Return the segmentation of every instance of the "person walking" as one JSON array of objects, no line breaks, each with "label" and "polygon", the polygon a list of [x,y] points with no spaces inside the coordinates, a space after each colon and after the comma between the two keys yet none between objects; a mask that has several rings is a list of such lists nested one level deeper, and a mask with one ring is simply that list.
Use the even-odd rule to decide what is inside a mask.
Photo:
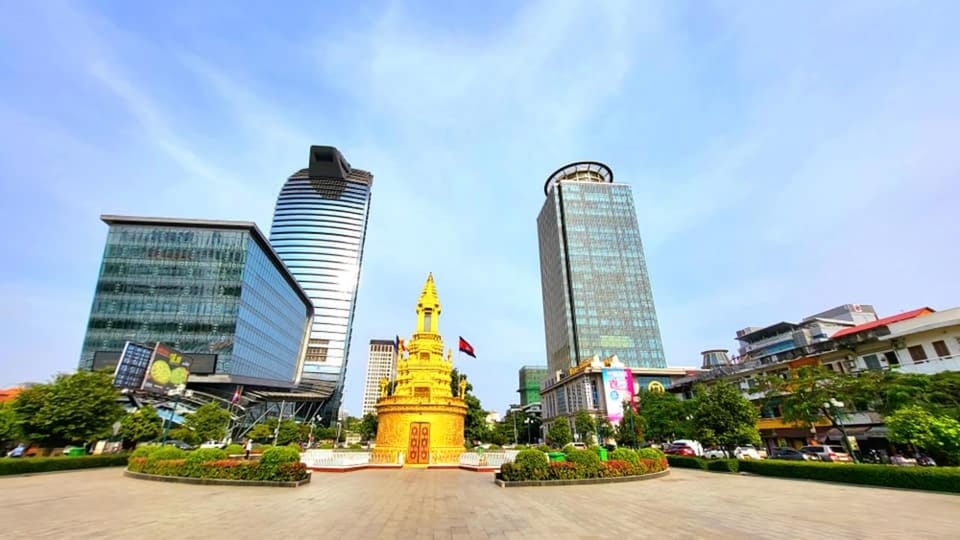
[{"label": "person walking", "polygon": [[249,461],[250,454],[253,448],[252,438],[247,438],[246,441],[244,449],[245,449],[245,459]]}]

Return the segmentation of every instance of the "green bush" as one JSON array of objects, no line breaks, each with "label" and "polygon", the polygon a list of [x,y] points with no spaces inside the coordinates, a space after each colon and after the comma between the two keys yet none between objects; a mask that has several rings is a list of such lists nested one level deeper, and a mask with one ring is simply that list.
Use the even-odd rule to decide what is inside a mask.
[{"label": "green bush", "polygon": [[588,450],[572,450],[565,453],[567,461],[577,465],[577,472],[584,478],[590,478],[599,477],[603,468],[601,460],[597,454]]},{"label": "green bush", "polygon": [[111,454],[107,455],[96,455],[73,457],[42,457],[20,458],[0,458],[0,476],[5,475],[33,473],[102,467],[121,466],[126,464],[128,456],[124,454]]},{"label": "green bush", "polygon": [[164,476],[206,478],[257,481],[299,481],[308,477],[309,473],[303,463],[281,463],[274,465],[264,465],[260,462],[243,460],[222,460],[203,462],[188,463],[186,459],[150,460],[142,458],[131,458],[128,470],[148,474]]},{"label": "green bush", "polygon": [[632,449],[618,447],[610,453],[609,458],[610,460],[625,461],[630,463],[633,465],[637,465],[639,461],[639,456],[637,452]]},{"label": "green bush", "polygon": [[186,462],[191,464],[222,460],[228,457],[227,452],[217,448],[201,448],[188,453],[186,457]]},{"label": "green bush", "polygon": [[227,446],[223,451],[228,455],[235,455],[244,454],[245,452],[243,445],[234,443]]},{"label": "green bush", "polygon": [[[546,455],[543,451],[527,449],[529,450],[522,450],[518,453],[510,467],[508,467],[508,473],[503,477],[512,476],[521,479],[547,479],[549,463]],[[503,472],[502,466],[500,471]]]},{"label": "green bush", "polygon": [[637,451],[639,458],[646,459],[651,459],[658,460],[665,456],[664,452],[659,449],[651,447],[647,447],[641,449]]},{"label": "green bush", "polygon": [[565,453],[563,454],[567,454],[570,452],[575,451],[578,449],[571,443],[569,443],[562,447],[561,452]]},{"label": "green bush", "polygon": [[706,460],[694,457],[667,455],[666,458],[671,467],[684,468],[689,468],[707,470],[708,459]]},{"label": "green bush", "polygon": [[136,448],[129,456],[131,458],[146,458],[150,456],[154,451],[160,448],[160,446],[152,445],[141,445]]},{"label": "green bush", "polygon": [[924,467],[902,467],[883,465],[822,463],[773,460],[765,461],[746,460],[739,463],[740,470],[760,475],[836,482],[867,485],[960,493],[960,468]]},{"label": "green bush", "polygon": [[706,470],[722,472],[737,472],[739,469],[739,461],[736,459],[715,459],[711,460],[706,460]]},{"label": "green bush", "polygon": [[538,450],[545,453],[548,452],[552,451],[551,447],[547,445],[543,444],[536,446],[536,450]]},{"label": "green bush", "polygon": [[154,447],[147,457],[151,461],[179,459],[184,459],[187,453],[183,450],[177,447],[170,445],[165,445],[158,447]]},{"label": "green bush", "polygon": [[281,464],[288,463],[298,463],[300,458],[299,449],[287,446],[285,447],[273,447],[263,451],[258,462],[265,467],[276,467]]}]

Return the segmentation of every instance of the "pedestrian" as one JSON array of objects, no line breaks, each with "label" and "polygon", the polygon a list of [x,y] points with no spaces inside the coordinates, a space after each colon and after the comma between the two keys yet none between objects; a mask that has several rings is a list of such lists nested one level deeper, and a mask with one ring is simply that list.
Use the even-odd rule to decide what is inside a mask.
[{"label": "pedestrian", "polygon": [[249,461],[250,454],[253,448],[252,438],[248,438],[246,439],[245,448],[245,459]]}]

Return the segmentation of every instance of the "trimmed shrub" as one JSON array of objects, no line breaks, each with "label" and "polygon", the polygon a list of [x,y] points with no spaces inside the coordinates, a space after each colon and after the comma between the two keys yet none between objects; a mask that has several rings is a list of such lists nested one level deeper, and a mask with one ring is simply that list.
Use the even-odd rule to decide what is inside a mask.
[{"label": "trimmed shrub", "polygon": [[721,472],[731,472],[736,473],[739,469],[739,461],[736,459],[714,459],[706,461],[706,466],[707,470]]},{"label": "trimmed shrub", "polygon": [[265,466],[258,462],[241,460],[221,460],[202,462],[188,463],[186,459],[161,460],[157,461],[144,458],[132,458],[128,467],[130,471],[163,476],[206,478],[257,481],[297,481],[305,479],[309,474],[304,463],[282,463],[272,466]]},{"label": "trimmed shrub", "polygon": [[779,460],[760,461],[751,460],[739,462],[740,470],[760,475],[836,482],[867,485],[960,493],[960,468],[924,467],[901,467],[885,465],[859,464],[844,464],[805,462],[795,462]]},{"label": "trimmed shrub", "polygon": [[639,463],[639,459],[640,457],[637,452],[629,448],[622,448],[618,447],[609,454],[609,460],[625,461],[630,463],[635,466]]},{"label": "trimmed shrub", "polygon": [[227,454],[224,450],[216,448],[201,448],[188,453],[186,457],[186,462],[191,464],[196,463],[201,463],[213,461],[223,460],[227,458]]},{"label": "trimmed shrub", "polygon": [[19,458],[0,458],[0,476],[5,475],[36,473],[80,469],[117,466],[124,466],[129,458],[126,454],[109,454],[107,455],[95,455],[72,457],[41,457]]},{"label": "trimmed shrub", "polygon": [[643,448],[637,451],[638,457],[645,459],[651,459],[658,460],[665,456],[664,452],[656,448],[650,447],[646,447],[648,448]]},{"label": "trimmed shrub", "polygon": [[288,446],[286,447],[272,447],[263,451],[259,460],[260,465],[266,467],[275,467],[284,463],[294,463],[299,462],[300,456],[299,449]]},{"label": "trimmed shrub", "polygon": [[245,452],[243,445],[234,443],[227,446],[224,451],[228,456],[233,455],[244,454]]},{"label": "trimmed shrub", "polygon": [[683,456],[667,455],[666,458],[671,467],[684,468],[689,468],[707,470],[707,465],[708,461],[699,458]]},{"label": "trimmed shrub", "polygon": [[154,451],[160,448],[160,446],[148,446],[144,445],[136,448],[129,456],[131,458],[146,458],[150,456]]},{"label": "trimmed shrub", "polygon": [[576,464],[571,462],[549,462],[548,473],[547,478],[553,480],[563,480],[584,478],[580,473]]},{"label": "trimmed shrub", "polygon": [[638,465],[629,461],[621,460],[613,460],[611,459],[601,464],[603,468],[602,473],[602,477],[617,477],[630,476],[635,474],[639,474]]},{"label": "trimmed shrub", "polygon": [[566,444],[568,445],[563,446],[561,450],[564,454],[568,454],[573,451],[575,451],[578,449],[571,443]]},{"label": "trimmed shrub", "polygon": [[184,459],[187,453],[179,448],[171,445],[163,445],[165,446],[156,447],[146,456],[149,461],[169,460],[178,459]]},{"label": "trimmed shrub", "polygon": [[537,479],[546,479],[548,476],[548,467],[549,461],[547,456],[544,452],[537,450],[520,450],[514,460],[514,474],[518,475],[528,480]]},{"label": "trimmed shrub", "polygon": [[552,451],[552,450],[548,445],[542,444],[538,446],[537,445],[536,449],[544,453]]},{"label": "trimmed shrub", "polygon": [[565,453],[567,461],[576,465],[581,478],[590,478],[599,477],[603,469],[601,460],[597,454],[589,450],[573,450]]}]

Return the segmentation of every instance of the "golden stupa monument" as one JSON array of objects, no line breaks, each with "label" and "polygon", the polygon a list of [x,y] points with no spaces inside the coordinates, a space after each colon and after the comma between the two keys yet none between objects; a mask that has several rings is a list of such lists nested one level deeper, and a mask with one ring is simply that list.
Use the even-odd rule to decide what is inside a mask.
[{"label": "golden stupa monument", "polygon": [[397,351],[397,376],[395,381],[380,380],[380,397],[377,402],[378,428],[375,447],[371,455],[371,463],[386,464],[402,463],[406,467],[425,467],[429,465],[457,465],[464,450],[464,421],[468,408],[463,398],[466,382],[465,377],[457,382],[458,396],[452,395],[451,374],[453,367],[452,350],[448,349],[445,358],[443,341],[438,331],[441,307],[432,274],[429,274],[416,307],[417,324],[408,346],[408,356],[404,357],[402,345]]}]

